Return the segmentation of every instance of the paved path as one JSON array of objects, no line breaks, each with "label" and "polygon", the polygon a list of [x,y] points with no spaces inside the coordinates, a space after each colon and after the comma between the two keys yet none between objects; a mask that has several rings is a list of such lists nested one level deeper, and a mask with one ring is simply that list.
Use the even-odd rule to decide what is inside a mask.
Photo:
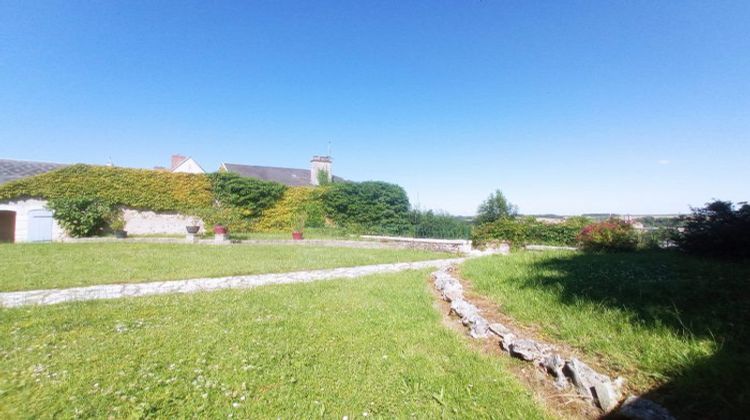
[{"label": "paved path", "polygon": [[407,270],[430,268],[439,268],[462,262],[463,258],[374,265],[309,271],[212,278],[200,278],[196,279],[142,283],[103,285],[62,289],[51,289],[0,293],[0,307],[17,307],[27,305],[47,305],[65,302],[140,296],[174,293],[188,293],[236,288],[250,288],[264,285],[294,283],[343,278],[350,279],[373,274],[397,272]]}]

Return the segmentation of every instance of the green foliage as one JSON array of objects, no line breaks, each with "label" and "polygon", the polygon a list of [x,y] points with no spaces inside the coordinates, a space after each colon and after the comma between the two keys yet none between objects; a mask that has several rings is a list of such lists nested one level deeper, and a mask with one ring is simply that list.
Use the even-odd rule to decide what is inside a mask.
[{"label": "green foliage", "polygon": [[125,222],[123,214],[121,209],[114,209],[110,214],[109,222],[108,223],[111,230],[116,231],[120,230],[124,230],[125,226]]},{"label": "green foliage", "polygon": [[470,238],[471,232],[471,226],[466,220],[444,213],[436,213],[431,210],[427,211],[412,210],[409,217],[412,227],[410,233],[413,237],[422,238],[466,239]]},{"label": "green foliage", "polygon": [[111,218],[113,210],[111,205],[98,198],[86,197],[77,197],[75,198],[57,198],[49,200],[48,206],[54,213],[54,217],[69,234],[74,237],[84,237],[96,235],[101,233],[107,225]]},{"label": "green foliage", "polygon": [[78,164],[35,176],[11,182],[0,186],[0,200],[22,197],[37,197],[48,199],[95,197],[106,203],[156,211],[183,211],[195,208],[204,208],[212,206],[213,198],[210,182],[205,175],[166,172],[150,170],[107,167]]},{"label": "green foliage", "polygon": [[327,185],[331,183],[331,180],[329,172],[325,170],[318,170],[316,174],[318,185],[323,186]]},{"label": "green foliage", "polygon": [[341,226],[352,229],[360,229],[367,233],[402,234],[409,231],[409,201],[405,191],[400,186],[383,182],[370,181],[358,183],[336,183],[328,186],[323,195],[326,213],[333,221]]},{"label": "green foliage", "polygon": [[472,241],[478,246],[493,241],[507,241],[513,246],[521,246],[529,244],[538,244],[572,246],[577,245],[577,237],[583,226],[589,223],[589,219],[578,217],[571,218],[562,223],[546,223],[539,221],[532,217],[522,218],[504,218],[475,227],[472,236]]},{"label": "green foliage", "polygon": [[247,218],[256,218],[266,209],[274,205],[283,195],[287,187],[282,184],[276,182],[266,181],[254,178],[244,177],[231,173],[215,173],[207,175],[211,182],[215,199],[224,206],[231,207],[240,208],[244,210],[243,215]]},{"label": "green foliage", "polygon": [[507,200],[503,193],[499,190],[496,190],[481,204],[477,212],[476,223],[480,225],[486,223],[494,222],[494,221],[505,218],[511,218],[517,215],[518,208]]},{"label": "green foliage", "polygon": [[611,219],[606,221],[591,224],[582,229],[578,237],[583,250],[590,251],[630,251],[635,250],[638,243],[638,236],[632,225],[625,221],[618,219]]},{"label": "green foliage", "polygon": [[324,226],[326,223],[323,198],[326,188],[324,187],[317,188],[311,187],[289,187],[285,191],[281,199],[275,203],[272,207],[263,212],[262,216],[253,224],[253,230],[261,232],[275,232],[282,231],[287,232],[294,224],[295,215],[302,213],[306,214],[306,226],[315,228]]},{"label": "green foliage", "polygon": [[683,250],[693,254],[719,257],[740,258],[750,258],[750,204],[742,203],[736,209],[732,202],[718,200],[708,204],[703,208],[693,209],[693,214],[686,218],[684,231],[677,239],[678,246]]}]

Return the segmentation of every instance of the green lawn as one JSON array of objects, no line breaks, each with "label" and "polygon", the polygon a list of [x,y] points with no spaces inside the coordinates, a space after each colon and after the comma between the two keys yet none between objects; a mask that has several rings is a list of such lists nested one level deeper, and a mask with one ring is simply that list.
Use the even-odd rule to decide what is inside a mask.
[{"label": "green lawn", "polygon": [[75,244],[0,244],[0,259],[2,270],[0,278],[0,291],[29,290],[47,288],[61,288],[86,285],[209,277],[319,269],[443,258],[449,258],[450,254],[411,250],[379,249],[363,249],[278,245],[240,245],[224,246],[177,244],[115,243],[79,243]]},{"label": "green lawn", "polygon": [[506,257],[489,257],[465,262],[461,274],[472,282],[475,291],[497,302],[503,311],[522,323],[539,327],[546,337],[573,345],[592,360],[601,360],[610,370],[628,378],[635,389],[663,402],[674,412],[688,418],[706,418],[736,417],[750,409],[750,365],[747,329],[750,325],[750,264],[697,259],[672,252],[656,252],[590,255],[576,252],[519,253]]},{"label": "green lawn", "polygon": [[548,416],[527,391],[507,371],[510,359],[487,356],[472,350],[458,334],[442,325],[426,280],[427,271],[414,271],[342,281],[330,281],[186,295],[172,295],[0,310],[0,418],[71,417],[96,417],[305,418],[417,417],[422,418],[540,418]]}]

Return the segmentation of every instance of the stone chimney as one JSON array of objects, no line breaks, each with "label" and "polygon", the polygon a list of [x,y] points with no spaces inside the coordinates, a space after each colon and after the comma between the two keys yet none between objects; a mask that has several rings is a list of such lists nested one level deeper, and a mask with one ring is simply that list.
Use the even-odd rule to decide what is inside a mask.
[{"label": "stone chimney", "polygon": [[181,163],[186,159],[186,157],[181,155],[175,154],[174,153],[171,157],[171,163],[170,170],[174,170]]},{"label": "stone chimney", "polygon": [[318,178],[318,174],[323,171],[327,172],[328,182],[332,182],[332,158],[329,156],[313,156],[311,163],[311,185],[319,185]]}]

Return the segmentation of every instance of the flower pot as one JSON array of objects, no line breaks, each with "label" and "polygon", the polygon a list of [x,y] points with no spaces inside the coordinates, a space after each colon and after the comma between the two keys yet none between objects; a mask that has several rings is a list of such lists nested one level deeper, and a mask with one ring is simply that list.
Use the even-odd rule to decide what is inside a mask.
[{"label": "flower pot", "polygon": [[302,240],[303,238],[303,232],[299,231],[294,231],[293,233],[292,231],[292,236],[293,240]]},{"label": "flower pot", "polygon": [[190,226],[186,226],[187,233],[194,234],[198,233],[200,226],[194,225]]},{"label": "flower pot", "polygon": [[121,230],[115,230],[114,233],[115,237],[119,239],[125,239],[127,236],[127,231]]},{"label": "flower pot", "polygon": [[216,224],[213,229],[213,230],[215,234],[220,234],[224,235],[227,233],[227,229],[225,226]]}]

